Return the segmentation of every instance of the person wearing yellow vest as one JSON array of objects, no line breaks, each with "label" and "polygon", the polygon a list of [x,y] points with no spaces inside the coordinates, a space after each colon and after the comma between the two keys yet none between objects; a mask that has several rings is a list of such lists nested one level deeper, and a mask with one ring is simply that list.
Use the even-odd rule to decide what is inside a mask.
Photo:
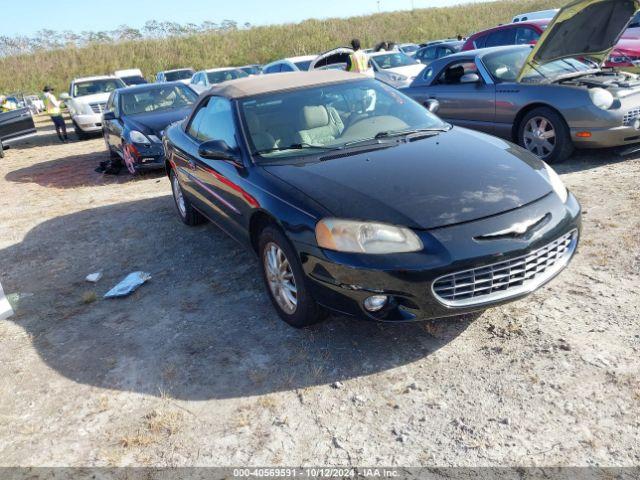
[{"label": "person wearing yellow vest", "polygon": [[0,95],[0,112],[12,111],[17,109],[17,105],[12,101],[8,100],[6,96],[2,95]]},{"label": "person wearing yellow vest", "polygon": [[62,143],[66,143],[68,139],[65,120],[62,115],[61,108],[61,101],[57,100],[53,93],[54,89],[48,85],[43,88],[44,94],[44,99],[45,111],[51,118],[54,124],[58,137]]},{"label": "person wearing yellow vest", "polygon": [[370,68],[370,62],[368,56],[361,49],[361,44],[359,39],[354,39],[351,41],[351,45],[354,51],[347,59],[347,65],[346,70],[350,72],[359,73],[365,74],[369,72]]}]

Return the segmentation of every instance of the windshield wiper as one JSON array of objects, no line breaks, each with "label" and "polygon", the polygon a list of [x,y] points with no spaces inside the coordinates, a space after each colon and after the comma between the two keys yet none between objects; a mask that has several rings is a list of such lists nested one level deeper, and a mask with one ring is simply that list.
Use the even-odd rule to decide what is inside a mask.
[{"label": "windshield wiper", "polygon": [[276,152],[290,150],[294,150],[315,149],[325,151],[330,151],[340,149],[340,147],[332,147],[319,145],[315,145],[306,143],[298,143],[290,145],[283,147],[276,147],[265,149],[257,150],[251,153],[254,155],[258,155]]},{"label": "windshield wiper", "polygon": [[451,127],[450,125],[446,125],[441,127],[423,128],[402,130],[394,131],[383,131],[378,133],[374,138],[378,140],[386,138],[391,138],[403,136],[407,136],[424,133],[435,134],[448,131]]}]

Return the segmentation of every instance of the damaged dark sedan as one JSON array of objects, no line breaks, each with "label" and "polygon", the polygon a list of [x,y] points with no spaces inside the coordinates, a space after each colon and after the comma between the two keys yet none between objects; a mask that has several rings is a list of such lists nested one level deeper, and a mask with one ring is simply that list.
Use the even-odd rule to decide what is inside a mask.
[{"label": "damaged dark sedan", "polygon": [[165,129],[170,124],[185,118],[198,98],[197,94],[187,86],[179,82],[174,83],[144,84],[115,90],[110,96],[103,113],[102,130],[106,146],[112,161],[118,164],[122,163],[132,175],[145,170],[162,169],[164,165],[164,152],[161,140]]},{"label": "damaged dark sedan", "polygon": [[555,277],[573,257],[580,234],[580,205],[551,168],[526,150],[496,138],[445,123],[422,106],[391,87],[365,76],[337,71],[317,71],[241,79],[224,83],[203,94],[187,119],[169,128],[165,135],[166,165],[179,217],[189,226],[209,219],[233,237],[247,244],[259,257],[266,288],[281,319],[298,328],[321,320],[326,312],[381,321],[396,322],[451,316],[478,310],[523,297]]}]

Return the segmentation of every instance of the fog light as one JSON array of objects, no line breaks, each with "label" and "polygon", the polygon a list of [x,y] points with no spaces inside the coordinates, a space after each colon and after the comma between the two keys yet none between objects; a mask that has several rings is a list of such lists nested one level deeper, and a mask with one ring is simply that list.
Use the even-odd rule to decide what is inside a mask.
[{"label": "fog light", "polygon": [[376,312],[381,310],[386,305],[388,301],[388,297],[384,295],[376,295],[366,298],[364,301],[364,306],[367,311],[372,312]]}]

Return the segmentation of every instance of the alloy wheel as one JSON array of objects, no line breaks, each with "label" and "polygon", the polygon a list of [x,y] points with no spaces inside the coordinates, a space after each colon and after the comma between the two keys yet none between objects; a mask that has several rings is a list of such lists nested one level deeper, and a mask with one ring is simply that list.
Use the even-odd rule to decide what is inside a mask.
[{"label": "alloy wheel", "polygon": [[270,242],[265,247],[263,253],[263,260],[264,268],[270,290],[278,305],[284,312],[290,315],[294,314],[297,308],[298,302],[298,293],[292,268],[283,250],[277,244]]},{"label": "alloy wheel", "polygon": [[547,118],[539,116],[535,116],[528,121],[524,127],[523,136],[524,147],[542,159],[549,157],[553,152],[556,146],[556,131],[553,124]]},{"label": "alloy wheel", "polygon": [[177,175],[174,174],[172,184],[174,197],[180,214],[184,219],[186,216],[186,206],[182,191],[178,180]]}]

